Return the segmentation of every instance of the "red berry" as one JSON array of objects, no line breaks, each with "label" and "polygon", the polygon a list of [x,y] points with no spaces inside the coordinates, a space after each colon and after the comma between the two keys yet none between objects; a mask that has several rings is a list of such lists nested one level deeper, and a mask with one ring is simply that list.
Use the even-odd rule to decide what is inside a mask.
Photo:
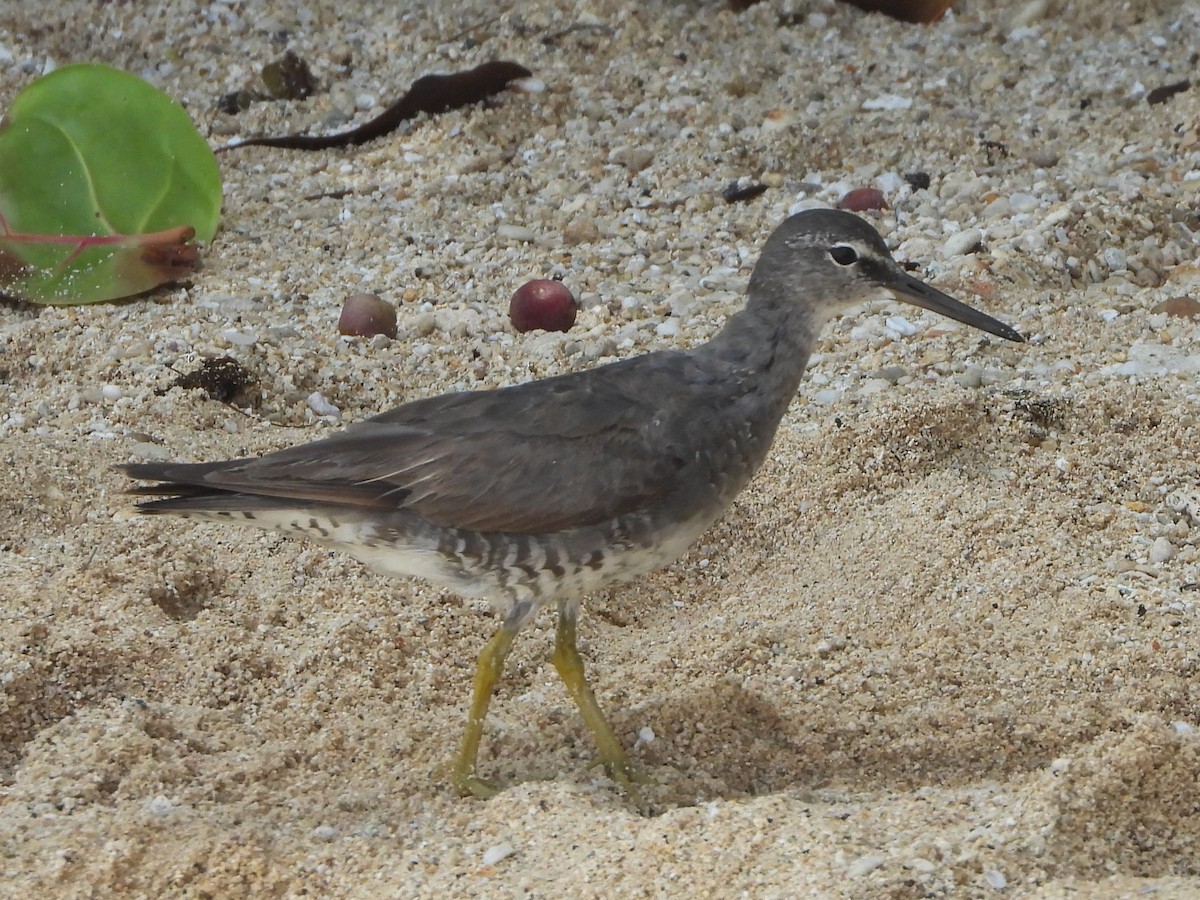
[{"label": "red berry", "polygon": [[867,188],[852,189],[839,200],[839,207],[846,210],[858,212],[870,210],[879,210],[889,208],[882,192],[875,188]]},{"label": "red berry", "polygon": [[514,328],[521,333],[538,330],[567,332],[576,320],[578,305],[572,293],[558,280],[538,279],[523,284],[514,294],[510,302],[509,315]]},{"label": "red berry", "polygon": [[397,334],[397,315],[395,307],[375,294],[367,293],[358,293],[350,296],[345,300],[338,323],[338,330],[342,335],[369,336],[382,334],[394,339]]}]

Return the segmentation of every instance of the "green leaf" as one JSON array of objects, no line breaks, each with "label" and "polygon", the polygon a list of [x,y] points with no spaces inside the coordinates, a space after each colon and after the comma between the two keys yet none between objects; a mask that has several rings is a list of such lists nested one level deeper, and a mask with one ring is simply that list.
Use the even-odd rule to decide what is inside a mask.
[{"label": "green leaf", "polygon": [[183,275],[195,262],[199,252],[187,242],[193,235],[208,242],[216,232],[221,207],[221,183],[215,157],[182,106],[140,78],[104,65],[84,64],[63,67],[29,85],[16,97],[0,130],[0,291],[37,303],[69,305],[99,302],[136,294]]}]

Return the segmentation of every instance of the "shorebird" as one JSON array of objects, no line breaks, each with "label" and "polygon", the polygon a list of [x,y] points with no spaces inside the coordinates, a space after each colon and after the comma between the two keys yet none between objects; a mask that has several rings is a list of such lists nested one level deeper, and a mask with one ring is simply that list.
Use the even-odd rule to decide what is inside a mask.
[{"label": "shorebird", "polygon": [[712,340],[686,351],[659,351],[582,371],[495,390],[457,392],[410,402],[323,439],[253,458],[194,464],[138,463],[122,466],[130,477],[157,482],[133,490],[140,495],[166,495],[138,504],[139,511],[246,524],[304,537],[338,549],[387,574],[421,577],[467,596],[487,597],[503,620],[479,655],[466,728],[452,771],[452,782],[463,795],[491,796],[498,787],[477,774],[477,755],[491,697],[517,633],[551,600],[558,605],[553,664],[595,739],[601,761],[612,778],[636,797],[634,766],[595,700],[576,646],[576,625],[582,597],[613,582],[633,579],[673,562],[727,509],[765,459],[781,419],[796,394],[816,337],[828,319],[863,301],[892,298],[931,310],[1009,341],[1024,341],[1016,330],[910,276],[895,262],[878,232],[864,220],[839,210],[809,210],[792,215],[770,236],[750,277],[747,302]]}]

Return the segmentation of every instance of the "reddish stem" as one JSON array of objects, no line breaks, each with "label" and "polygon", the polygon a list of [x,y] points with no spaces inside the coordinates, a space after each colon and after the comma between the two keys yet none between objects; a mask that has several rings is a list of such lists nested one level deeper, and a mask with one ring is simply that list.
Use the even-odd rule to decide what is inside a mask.
[{"label": "reddish stem", "polygon": [[0,212],[0,241],[10,241],[14,243],[59,244],[72,244],[76,247],[67,257],[58,264],[58,269],[62,269],[87,249],[100,246],[134,244],[148,247],[184,244],[194,236],[195,230],[190,226],[179,226],[150,234],[130,235],[121,234],[80,236],[70,235],[45,235],[12,231],[5,216]]}]

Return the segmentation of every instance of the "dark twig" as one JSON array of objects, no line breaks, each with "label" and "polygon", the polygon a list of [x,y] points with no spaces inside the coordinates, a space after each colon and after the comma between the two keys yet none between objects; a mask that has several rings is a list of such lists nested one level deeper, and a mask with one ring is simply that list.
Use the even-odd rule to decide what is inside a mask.
[{"label": "dark twig", "polygon": [[315,150],[358,145],[387,134],[404,122],[423,112],[434,114],[480,102],[505,89],[515,80],[531,77],[530,70],[514,62],[492,61],[463,72],[445,75],[426,75],[414,81],[407,94],[377,117],[348,131],[319,136],[296,134],[274,137],[251,138],[219,149],[226,150],[249,146],[265,146],[290,149]]}]

